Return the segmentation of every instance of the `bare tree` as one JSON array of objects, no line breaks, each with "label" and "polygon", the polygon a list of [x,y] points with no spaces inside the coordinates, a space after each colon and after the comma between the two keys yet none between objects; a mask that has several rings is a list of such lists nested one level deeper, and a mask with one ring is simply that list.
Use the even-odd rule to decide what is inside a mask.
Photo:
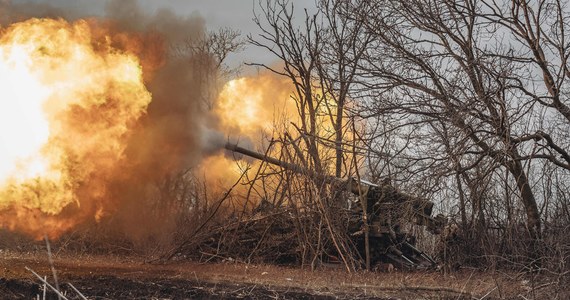
[{"label": "bare tree", "polygon": [[[250,37],[251,43],[272,52],[282,64],[282,68],[263,65],[262,67],[290,79],[294,87],[292,100],[296,103],[299,124],[293,122],[286,128],[282,140],[285,147],[281,152],[287,154],[285,159],[294,161],[317,174],[333,173],[339,178],[351,173],[352,159],[348,159],[352,154],[352,126],[348,108],[350,99],[349,94],[355,79],[359,61],[363,54],[369,41],[361,38],[366,35],[362,22],[347,18],[342,18],[340,12],[346,7],[334,1],[325,0],[318,2],[318,11],[312,14],[305,10],[303,14],[295,15],[295,7],[287,1],[280,1],[263,1],[259,3],[260,14],[254,19],[263,33],[257,38]],[[350,246],[344,230],[335,223],[335,215],[331,210],[332,206],[338,207],[344,201],[332,201],[342,199],[334,187],[327,186],[313,178],[314,193],[303,201],[303,209],[315,209],[318,213],[316,228],[326,230],[327,234],[319,236],[317,245],[322,245],[321,240],[333,244],[349,269]],[[289,188],[294,187],[288,183]]]},{"label": "bare tree", "polygon": [[[541,0],[539,1],[510,1],[502,3],[487,1],[481,1],[480,17],[485,20],[503,34],[505,42],[500,50],[490,54],[516,66],[515,71],[505,76],[505,82],[509,88],[518,91],[521,98],[526,98],[528,102],[544,107],[546,116],[543,124],[532,131],[526,132],[512,142],[518,143],[533,142],[535,149],[529,156],[536,158],[546,159],[560,167],[570,170],[570,156],[568,152],[568,135],[557,133],[556,129],[563,127],[567,128],[570,123],[570,113],[568,87],[568,80],[570,76],[568,61],[570,54],[570,12],[568,8],[568,3],[558,0]],[[556,126],[548,126],[556,122]]]},{"label": "bare tree", "polygon": [[[422,128],[416,132],[425,137],[432,132],[434,124],[443,122],[455,130],[459,131],[464,139],[462,143],[448,146],[453,155],[460,160],[461,164],[455,163],[454,168],[460,173],[464,173],[487,161],[493,162],[493,168],[503,167],[511,173],[526,211],[528,230],[533,239],[538,240],[541,234],[541,221],[535,197],[524,164],[525,156],[519,153],[517,130],[527,115],[529,104],[517,100],[506,85],[506,77],[513,72],[513,65],[487,53],[487,36],[485,20],[480,17],[481,5],[474,1],[393,1],[353,1],[351,15],[366,21],[367,30],[373,33],[375,40],[366,55],[366,64],[362,66],[370,75],[365,78],[373,94],[377,112],[415,116],[408,119],[411,125]],[[438,157],[431,157],[432,162]]]},{"label": "bare tree", "polygon": [[283,70],[264,65],[261,66],[277,74],[285,76],[292,81],[294,89],[294,100],[297,106],[300,124],[293,124],[298,130],[307,150],[308,159],[303,159],[307,164],[319,174],[324,171],[319,153],[318,136],[320,126],[318,116],[323,104],[322,99],[316,94],[314,81],[318,56],[322,49],[322,29],[315,15],[311,15],[305,10],[304,29],[297,27],[294,21],[293,6],[286,1],[281,0],[276,2],[272,1],[260,2],[261,16],[256,16],[255,21],[262,32],[258,39],[250,38],[252,44],[263,48],[274,54],[283,64]]},{"label": "bare tree", "polygon": [[350,100],[351,90],[356,84],[357,73],[359,69],[359,62],[368,46],[370,38],[365,29],[363,22],[357,19],[342,17],[342,12],[347,8],[347,2],[341,2],[329,0],[321,0],[319,4],[325,26],[323,33],[323,39],[326,45],[319,54],[317,58],[318,62],[316,66],[319,84],[327,113],[334,130],[333,135],[329,139],[334,141],[335,157],[335,176],[342,177],[344,172],[348,171],[346,167],[343,148],[346,143],[350,143],[348,133],[352,127],[350,116],[346,108]]}]

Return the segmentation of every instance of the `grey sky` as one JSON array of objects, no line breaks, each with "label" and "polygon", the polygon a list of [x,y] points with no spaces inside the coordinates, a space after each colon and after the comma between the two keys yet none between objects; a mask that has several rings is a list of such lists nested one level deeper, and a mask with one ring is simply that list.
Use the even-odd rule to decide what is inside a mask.
[{"label": "grey sky", "polygon": [[[200,14],[206,21],[207,28],[214,29],[224,27],[229,27],[235,29],[240,30],[244,38],[249,34],[255,37],[259,32],[257,27],[252,20],[254,4],[259,0],[165,0],[161,1],[155,0],[138,0],[139,6],[150,14],[160,9],[169,9],[180,16],[188,16],[194,14]],[[89,15],[103,15],[105,12],[105,6],[108,0],[12,0],[13,4],[27,3],[31,2],[48,4],[55,7],[78,12]],[[251,62],[271,64],[274,60],[273,56],[265,50],[257,48],[248,45],[245,50],[228,58],[228,62],[231,67],[239,66],[242,62]],[[297,11],[306,7],[310,10],[314,10],[316,6],[314,0],[292,0]]]}]

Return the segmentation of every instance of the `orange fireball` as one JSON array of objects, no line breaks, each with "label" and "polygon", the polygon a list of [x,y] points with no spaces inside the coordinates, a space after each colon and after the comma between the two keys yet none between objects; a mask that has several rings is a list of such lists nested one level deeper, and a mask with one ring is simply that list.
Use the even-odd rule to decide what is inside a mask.
[{"label": "orange fireball", "polygon": [[[105,190],[104,183],[99,181],[107,172],[111,172],[123,155],[131,129],[135,123],[145,112],[152,97],[143,84],[142,69],[137,57],[114,48],[109,37],[94,36],[87,21],[82,20],[72,23],[63,20],[43,19],[31,19],[24,22],[13,24],[1,30],[0,35],[0,207],[1,216],[0,226],[23,231],[40,236],[44,234],[56,235],[98,210],[98,201],[103,201]],[[77,217],[62,218],[61,223],[52,217],[71,206],[78,210]],[[90,199],[90,204],[83,208],[82,199]]]}]

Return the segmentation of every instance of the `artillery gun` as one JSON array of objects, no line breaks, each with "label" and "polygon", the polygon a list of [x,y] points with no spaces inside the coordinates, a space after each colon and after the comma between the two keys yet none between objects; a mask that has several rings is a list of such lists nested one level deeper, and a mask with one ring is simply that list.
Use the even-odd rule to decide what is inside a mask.
[{"label": "artillery gun", "polygon": [[431,234],[440,234],[446,223],[446,218],[442,215],[432,216],[433,202],[406,194],[399,191],[387,180],[379,184],[372,183],[354,178],[344,179],[329,175],[319,174],[295,164],[287,162],[244,148],[232,143],[226,143],[225,148],[230,151],[238,153],[267,162],[293,172],[306,175],[322,182],[344,188],[355,195],[357,204],[347,209],[350,216],[348,230],[362,257],[366,257],[366,247],[368,247],[368,254],[371,266],[383,263],[389,263],[400,269],[426,269],[436,267],[436,262],[429,255],[415,247],[416,238],[404,230],[405,224],[413,224],[424,226]]}]

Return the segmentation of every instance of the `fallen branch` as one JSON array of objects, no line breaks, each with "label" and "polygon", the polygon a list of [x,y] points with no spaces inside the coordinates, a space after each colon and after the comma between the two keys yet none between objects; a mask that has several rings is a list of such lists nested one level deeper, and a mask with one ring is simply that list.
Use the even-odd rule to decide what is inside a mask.
[{"label": "fallen branch", "polygon": [[34,275],[47,286],[55,292],[61,299],[68,300],[63,294],[50,284],[34,271],[26,266],[25,269],[29,271]]},{"label": "fallen branch", "polygon": [[70,283],[66,283],[80,296],[80,298],[84,300],[88,300],[83,294]]},{"label": "fallen branch", "polygon": [[[56,270],[54,266],[53,260],[52,257],[51,249],[48,237],[47,235],[44,235],[44,238],[46,243],[46,247],[48,254],[48,259],[54,280],[56,289],[59,290],[59,283]],[[60,299],[59,296],[58,299]]]},{"label": "fallen branch", "polygon": [[[41,299],[46,299],[46,297],[47,287],[45,283],[44,283],[42,287],[42,294],[43,298]],[[47,280],[47,278],[48,277],[44,276],[44,280]]]},{"label": "fallen branch", "polygon": [[483,300],[484,299],[488,296],[494,291],[497,289],[497,286],[495,287],[489,291],[484,295],[480,298],[479,299],[479,300]]}]

